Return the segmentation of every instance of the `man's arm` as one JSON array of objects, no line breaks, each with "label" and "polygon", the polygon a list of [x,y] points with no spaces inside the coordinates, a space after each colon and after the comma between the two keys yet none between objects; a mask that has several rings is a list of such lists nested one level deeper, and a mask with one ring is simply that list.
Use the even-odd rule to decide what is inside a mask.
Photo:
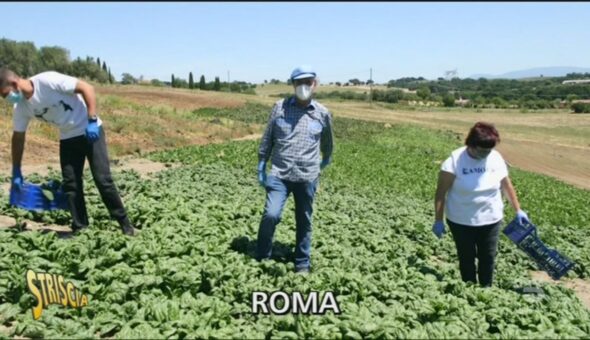
[{"label": "man's arm", "polygon": [[331,113],[327,112],[325,119],[325,126],[322,132],[320,144],[320,149],[322,153],[322,157],[325,161],[331,159],[333,151],[333,128]]},{"label": "man's arm", "polygon": [[259,163],[268,161],[273,147],[273,134],[272,136],[274,118],[277,107],[277,105],[275,105],[270,114],[266,128],[261,140],[261,143],[259,149]]},{"label": "man's arm", "polygon": [[22,158],[24,150],[25,140],[25,132],[18,132],[14,131],[12,137],[12,146],[11,144],[12,152],[12,158],[13,168],[20,168],[22,163]]},{"label": "man's arm", "polygon": [[78,79],[74,92],[81,94],[86,104],[89,119],[92,118],[96,118],[96,99],[94,87],[86,82]]}]

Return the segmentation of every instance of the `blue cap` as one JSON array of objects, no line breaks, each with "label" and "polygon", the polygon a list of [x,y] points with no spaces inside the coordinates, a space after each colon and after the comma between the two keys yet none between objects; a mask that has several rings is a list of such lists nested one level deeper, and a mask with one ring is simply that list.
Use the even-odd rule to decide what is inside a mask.
[{"label": "blue cap", "polygon": [[303,65],[294,69],[292,73],[291,74],[291,80],[307,78],[315,78],[316,74],[314,70],[308,65]]}]

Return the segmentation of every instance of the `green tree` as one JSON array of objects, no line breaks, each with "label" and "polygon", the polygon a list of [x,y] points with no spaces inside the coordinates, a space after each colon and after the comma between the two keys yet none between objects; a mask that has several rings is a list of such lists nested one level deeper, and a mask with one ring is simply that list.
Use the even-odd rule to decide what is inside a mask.
[{"label": "green tree", "polygon": [[151,79],[151,85],[160,87],[164,86],[163,82],[159,81],[161,80],[155,79]]},{"label": "green tree", "polygon": [[112,77],[110,76],[105,62],[101,63],[100,58],[96,59],[88,56],[84,59],[79,57],[72,61],[70,60],[69,51],[59,46],[45,46],[37,49],[32,42],[21,42],[5,39],[0,39],[0,66],[8,67],[14,71],[22,77],[29,77],[40,72],[53,70],[61,73],[65,73],[76,77],[88,79],[104,83],[111,81]]},{"label": "green tree", "polygon": [[499,97],[494,97],[492,100],[492,102],[495,108],[505,108],[509,105],[508,104],[503,98]]},{"label": "green tree", "polygon": [[108,75],[109,83],[112,83],[110,84],[114,83],[114,79],[112,75],[110,67],[108,69]]},{"label": "green tree", "polygon": [[443,105],[446,107],[451,107],[455,105],[455,98],[452,94],[448,93],[444,95],[442,99]]},{"label": "green tree", "polygon": [[21,42],[5,39],[0,39],[0,65],[8,68],[15,72],[22,77],[29,77],[37,73],[41,70],[41,64],[38,51],[32,42]]},{"label": "green tree", "polygon": [[194,87],[194,83],[193,76],[192,72],[189,72],[189,78],[188,85],[189,89],[193,89]]},{"label": "green tree", "polygon": [[20,44],[20,49],[21,59],[25,67],[23,75],[27,77],[31,76],[41,71],[39,55],[35,46],[32,42],[25,42]]},{"label": "green tree", "polygon": [[175,78],[175,87],[180,88],[188,88],[188,84],[187,80],[180,78]]},{"label": "green tree", "polygon": [[137,83],[137,79],[132,76],[131,74],[127,73],[123,73],[122,76],[121,84],[125,84],[125,85],[129,84],[133,84]]},{"label": "green tree", "polygon": [[108,80],[108,74],[103,71],[100,66],[99,67],[92,57],[87,57],[84,61],[79,57],[71,63],[70,67],[72,76],[84,78],[97,81],[101,83],[106,83]]},{"label": "green tree", "polygon": [[[373,101],[378,101],[390,103],[396,103],[404,98],[404,93],[400,90],[389,90],[385,91],[377,90],[373,90],[371,95]],[[354,92],[350,91],[346,91],[345,93],[349,93],[343,98],[348,99],[357,99],[361,100],[365,99],[363,94],[359,94],[358,97]]]},{"label": "green tree", "polygon": [[0,39],[0,67],[6,67],[12,70],[18,74],[22,74],[17,68],[19,64],[17,60],[15,60],[15,56],[17,56],[17,45],[16,41],[11,40],[2,38],[4,39]]},{"label": "green tree", "polygon": [[483,107],[485,104],[485,99],[479,94],[475,96],[472,101],[474,107],[479,108]]},{"label": "green tree", "polygon": [[50,47],[41,47],[39,51],[40,62],[42,66],[42,70],[53,70],[62,73],[68,73],[70,66],[69,53],[66,49],[56,46]]},{"label": "green tree", "polygon": [[420,86],[417,90],[416,95],[417,93],[417,96],[424,100],[428,98],[430,96],[431,92],[429,87],[427,86]]},{"label": "green tree", "polygon": [[213,86],[213,90],[216,91],[220,91],[221,87],[220,81],[219,77],[215,77],[214,85]]},{"label": "green tree", "polygon": [[246,90],[238,83],[234,82],[230,84],[229,85],[229,90],[232,92],[242,92],[242,90]]},{"label": "green tree", "polygon": [[176,83],[175,79],[174,74],[172,74],[171,79],[171,86],[172,88],[176,87]]},{"label": "green tree", "polygon": [[577,102],[571,105],[572,110],[576,113],[590,113],[590,104]]},{"label": "green tree", "polygon": [[206,89],[206,83],[204,75],[201,75],[199,83],[199,89],[204,90]]}]

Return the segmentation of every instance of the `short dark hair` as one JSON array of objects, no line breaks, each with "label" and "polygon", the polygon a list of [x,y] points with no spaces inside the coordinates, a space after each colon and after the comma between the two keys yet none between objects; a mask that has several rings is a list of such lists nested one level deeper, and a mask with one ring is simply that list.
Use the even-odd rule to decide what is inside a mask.
[{"label": "short dark hair", "polygon": [[11,77],[12,78],[17,77],[16,73],[9,69],[5,67],[1,67],[0,70],[0,88],[6,87],[9,83]]},{"label": "short dark hair", "polygon": [[477,122],[470,130],[465,142],[467,146],[473,147],[492,148],[496,146],[496,144],[500,142],[500,137],[498,131],[492,123],[481,122]]}]

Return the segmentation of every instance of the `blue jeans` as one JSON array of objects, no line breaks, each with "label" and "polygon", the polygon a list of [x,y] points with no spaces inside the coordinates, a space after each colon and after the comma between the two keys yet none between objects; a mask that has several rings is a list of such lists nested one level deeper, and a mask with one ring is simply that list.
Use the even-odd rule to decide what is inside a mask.
[{"label": "blue jeans", "polygon": [[266,183],[267,198],[263,215],[259,228],[257,244],[257,259],[261,260],[270,258],[272,251],[272,243],[276,225],[280,222],[283,209],[289,195],[292,191],[295,201],[296,237],[295,264],[295,269],[310,268],[312,225],[313,201],[319,180],[319,177],[312,182],[293,182],[282,180],[274,176],[268,176]]}]

